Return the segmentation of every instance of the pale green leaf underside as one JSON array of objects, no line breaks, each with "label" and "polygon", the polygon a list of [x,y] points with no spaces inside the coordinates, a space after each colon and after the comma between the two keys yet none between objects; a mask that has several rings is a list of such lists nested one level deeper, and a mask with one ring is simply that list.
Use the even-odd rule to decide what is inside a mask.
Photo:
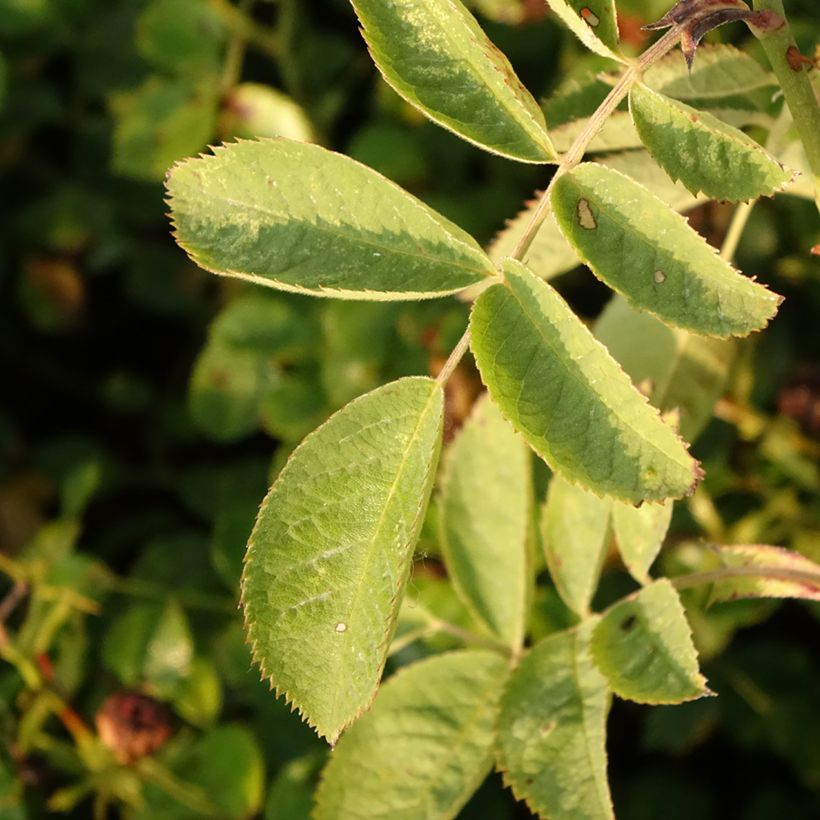
[{"label": "pale green leaf underside", "polygon": [[188,160],[175,166],[168,179],[169,200],[178,242],[198,265],[219,274],[233,276],[275,288],[321,296],[364,299],[410,299],[450,294],[493,274],[492,264],[468,234],[374,171],[350,159],[316,146],[278,138],[235,143],[215,149],[215,155]]},{"label": "pale green leaf underside", "polygon": [[679,180],[693,193],[703,192],[709,197],[730,201],[751,200],[764,195],[769,196],[782,189],[793,176],[757,143],[741,131],[723,122],[708,112],[698,110],[654,91],[641,84],[635,84],[630,91],[630,111],[636,130],[647,149],[673,180]]},{"label": "pale green leaf underside", "polygon": [[721,337],[742,336],[763,328],[776,312],[780,297],[733,269],[681,217],[641,186],[624,175],[596,163],[583,163],[561,177],[554,185],[552,203],[558,225],[584,261],[601,280],[620,293],[634,306],[650,311],[666,322],[700,334]]},{"label": "pale green leaf underside", "polygon": [[682,53],[677,50],[671,52],[648,69],[644,75],[644,82],[653,89],[676,99],[705,101],[730,97],[776,86],[774,75],[767,71],[752,57],[730,45],[722,44],[708,44],[699,46],[696,60],[690,70]]},{"label": "pale green leaf underside", "polygon": [[[631,177],[677,211],[684,212],[695,206],[700,200],[678,183],[673,182],[645,151],[628,151],[601,159],[602,163]],[[551,214],[539,229],[524,261],[533,273],[546,280],[577,267],[580,263],[577,253],[564,237]],[[531,203],[507,224],[506,228],[498,234],[488,250],[491,259],[498,265],[505,258],[512,255],[513,251],[526,229],[540,200],[540,194],[536,193]]]},{"label": "pale green leaf underside", "polygon": [[618,53],[619,34],[614,0],[550,0],[549,4],[550,8],[583,44],[596,54],[623,62],[623,58]]},{"label": "pale green leaf underside", "polygon": [[350,403],[309,436],[293,454],[262,505],[249,545],[243,576],[243,600],[248,636],[254,658],[276,689],[297,706],[305,719],[332,742],[369,704],[378,685],[432,483],[440,445],[443,408],[442,388],[428,378],[406,378],[378,389]]},{"label": "pale green leaf underside", "polygon": [[760,545],[721,546],[715,551],[723,567],[733,569],[758,573],[758,575],[728,577],[712,583],[710,599],[712,603],[746,598],[793,598],[820,601],[820,566],[799,553],[774,546]]},{"label": "pale green leaf underside", "polygon": [[525,800],[530,809],[541,817],[559,820],[608,820],[614,816],[606,772],[605,726],[609,703],[609,693],[605,679],[595,667],[589,655],[589,637],[596,620],[591,619],[575,629],[550,636],[532,649],[511,676],[502,700],[499,728],[499,763],[505,779],[517,798]]},{"label": "pale green leaf underside", "polygon": [[482,651],[465,651],[432,657],[405,668],[382,687],[372,709],[342,737],[324,772],[316,797],[315,820],[371,820],[377,816],[394,820],[443,820],[454,818],[491,769],[498,704],[508,672],[506,663],[498,654]]},{"label": "pale green leaf underside", "polygon": [[550,574],[562,598],[569,608],[581,615],[586,614],[597,586],[610,539],[610,513],[613,501],[608,498],[602,498],[555,475],[551,481],[541,519],[542,541]]},{"label": "pale green leaf underside", "polygon": [[470,612],[489,633],[515,648],[520,646],[524,635],[531,569],[529,555],[532,489],[531,457],[529,448],[486,395],[475,406],[470,417],[450,447],[445,459],[439,506],[439,532],[445,563],[452,582]]},{"label": "pale green leaf underside", "polygon": [[[608,117],[599,131],[591,140],[586,150],[587,153],[601,153],[640,148],[642,143],[640,138],[627,111],[616,111]],[[560,152],[567,152],[578,136],[588,127],[589,118],[580,118],[561,125],[551,130],[551,134],[556,150]]]},{"label": "pale green leaf underside", "polygon": [[660,704],[680,703],[710,694],[699,668],[689,626],[678,594],[668,579],[661,579],[644,588],[629,599],[616,604],[605,613],[594,630],[591,644],[593,658],[614,692],[623,698],[641,703]]},{"label": "pale green leaf underside", "polygon": [[735,350],[735,341],[701,336],[667,326],[649,313],[632,308],[621,296],[616,296],[609,303],[596,324],[595,333],[636,384],[650,384],[649,399],[661,412],[678,411],[680,416],[680,431],[685,440],[693,443],[711,417],[714,406],[723,391]]},{"label": "pale green leaf underside", "polygon": [[632,576],[641,583],[648,581],[648,571],[660,551],[670,525],[673,508],[673,503],[668,501],[661,505],[643,505],[637,508],[631,505],[615,502],[612,511],[612,524],[619,551],[625,565]]},{"label": "pale green leaf underside", "polygon": [[497,405],[543,459],[566,478],[596,492],[636,502],[682,496],[691,491],[700,475],[697,464],[671,428],[665,424],[612,358],[555,291],[520,264],[509,259],[504,264],[505,284],[491,287],[476,301],[471,318],[471,344],[482,378]]},{"label": "pale green leaf underside", "polygon": [[507,58],[491,43],[474,18],[458,0],[403,0],[396,2],[381,0],[351,0],[363,27],[363,33],[374,61],[388,83],[405,99],[434,121],[472,143],[494,153],[525,162],[543,163],[553,161],[556,155],[548,137],[543,112],[517,77]]}]

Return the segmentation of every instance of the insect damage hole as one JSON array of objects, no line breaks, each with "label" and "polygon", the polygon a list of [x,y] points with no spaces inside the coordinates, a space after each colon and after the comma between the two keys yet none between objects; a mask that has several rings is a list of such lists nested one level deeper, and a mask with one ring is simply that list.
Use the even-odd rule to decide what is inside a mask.
[{"label": "insect damage hole", "polygon": [[586,230],[593,230],[597,228],[597,222],[589,202],[588,200],[583,198],[578,201],[577,210],[578,218],[580,226]]},{"label": "insect damage hole", "polygon": [[346,632],[347,630],[347,626],[344,622],[340,622],[336,624],[335,628],[335,632],[340,634]]},{"label": "insect damage hole", "polygon": [[653,275],[654,282],[657,284],[661,284],[665,282],[667,277],[666,273],[661,270],[656,270]]}]

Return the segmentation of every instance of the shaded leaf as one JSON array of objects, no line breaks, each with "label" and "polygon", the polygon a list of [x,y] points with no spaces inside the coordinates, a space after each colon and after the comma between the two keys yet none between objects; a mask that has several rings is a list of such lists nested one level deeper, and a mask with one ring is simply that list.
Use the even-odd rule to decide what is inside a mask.
[{"label": "shaded leaf", "polygon": [[640,582],[648,581],[648,571],[660,551],[670,525],[673,508],[673,503],[668,501],[661,505],[643,505],[637,508],[631,505],[615,502],[612,511],[612,524],[619,551],[625,565],[633,577]]},{"label": "shaded leaf", "polygon": [[792,598],[812,600],[820,600],[820,566],[797,552],[767,545],[742,545],[738,546],[722,546],[715,549],[718,558],[725,569],[738,571],[737,575],[725,577],[712,583],[710,601],[719,602],[747,598]]},{"label": "shaded leaf", "polygon": [[661,579],[613,606],[605,613],[594,629],[591,646],[593,658],[614,692],[623,698],[641,703],[662,704],[680,703],[710,694],[698,667],[697,654],[691,638],[691,631],[678,594],[668,579]]},{"label": "shaded leaf", "polygon": [[374,61],[388,83],[405,99],[434,121],[465,139],[491,152],[526,162],[548,162],[555,159],[541,109],[517,77],[507,58],[490,42],[476,21],[459,0],[406,0],[386,3],[382,0],[352,0]]},{"label": "shaded leaf", "polygon": [[516,649],[523,640],[527,616],[527,605],[531,596],[530,524],[533,492],[530,450],[486,395],[475,405],[470,417],[450,447],[446,458],[441,488],[439,527],[442,550],[449,576],[463,601],[478,622],[493,635]]},{"label": "shaded leaf", "polygon": [[742,336],[763,328],[776,312],[780,297],[734,270],[678,215],[642,187],[622,174],[595,163],[583,163],[564,175],[554,184],[552,203],[558,225],[584,261],[600,279],[623,295],[631,304],[654,313],[666,322],[701,334],[721,337]]},{"label": "shaded leaf", "polygon": [[261,137],[280,137],[312,143],[316,138],[313,126],[303,108],[290,98],[275,88],[255,83],[242,83],[231,89],[223,103],[223,111],[218,124],[219,133],[224,140],[230,137],[248,138]]},{"label": "shaded leaf", "polygon": [[315,820],[364,820],[379,816],[405,820],[423,820],[427,818],[454,818],[491,769],[499,700],[508,671],[507,664],[498,654],[482,651],[467,651],[434,656],[402,670],[382,687],[372,709],[344,735],[331,757],[316,795]]},{"label": "shaded leaf", "polygon": [[442,389],[430,379],[406,378],[381,388],[349,404],[314,432],[296,449],[263,503],[248,546],[242,588],[248,635],[255,659],[274,687],[299,709],[305,719],[332,742],[369,705],[379,681],[435,471],[441,436],[443,404]]},{"label": "shaded leaf", "polygon": [[700,336],[667,326],[650,314],[633,308],[619,295],[609,303],[596,324],[595,333],[631,377],[635,384],[649,384],[649,401],[662,412],[679,411],[681,435],[688,441],[694,441],[712,416],[713,407],[723,391],[735,351],[735,342]]},{"label": "shaded leaf", "polygon": [[343,156],[312,145],[278,139],[241,142],[215,149],[215,154],[181,162],[170,172],[168,188],[177,241],[200,266],[222,275],[233,276],[280,289],[316,295],[366,299],[413,299],[450,294],[493,274],[493,268],[472,237],[375,172]]},{"label": "shaded leaf", "polygon": [[585,46],[595,53],[612,59],[622,61],[621,57],[617,54],[619,37],[616,13],[614,0],[550,0],[549,7]]},{"label": "shaded leaf", "polygon": [[517,798],[525,800],[530,809],[541,817],[568,818],[575,820],[603,820],[614,817],[606,772],[605,725],[610,700],[606,680],[595,667],[589,655],[589,637],[595,622],[593,618],[577,628],[548,637],[530,651],[511,676],[502,700],[499,724],[499,764],[504,771],[504,778]]},{"label": "shaded leaf", "polygon": [[675,433],[664,422],[552,287],[538,279],[521,264],[509,259],[504,266],[505,284],[488,288],[475,303],[471,318],[471,345],[483,380],[500,409],[539,454],[565,477],[595,492],[635,502],[678,497],[690,492],[699,477],[699,468]]},{"label": "shaded leaf", "polygon": [[785,186],[793,176],[793,172],[786,170],[756,142],[741,131],[726,124],[708,112],[700,111],[636,83],[630,91],[630,113],[641,139],[657,162],[664,168],[673,180],[679,180],[693,193],[702,192],[713,198],[730,201],[751,200],[763,195],[770,196]]},{"label": "shaded leaf", "polygon": [[[591,140],[586,150],[587,153],[601,153],[640,148],[642,143],[628,112],[624,111],[616,111],[608,117],[600,129]],[[551,130],[551,134],[556,150],[560,152],[567,152],[577,138],[589,125],[589,118],[584,118],[571,121]]]},{"label": "shaded leaf", "polygon": [[610,514],[613,501],[608,498],[601,498],[555,475],[551,480],[541,519],[542,541],[550,574],[564,602],[575,612],[581,615],[588,613],[590,603],[597,587],[610,539]]}]

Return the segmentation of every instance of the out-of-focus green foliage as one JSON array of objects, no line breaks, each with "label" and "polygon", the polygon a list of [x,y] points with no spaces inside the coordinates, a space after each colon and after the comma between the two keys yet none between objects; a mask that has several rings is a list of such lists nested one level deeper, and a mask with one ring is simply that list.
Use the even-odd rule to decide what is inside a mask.
[{"label": "out-of-focus green foliage", "polygon": [[[0,0],[0,364],[0,818],[33,820],[58,813],[75,818],[306,818],[326,752],[310,731],[258,680],[236,607],[241,559],[264,490],[301,438],[349,400],[401,375],[435,373],[465,326],[468,306],[454,302],[403,304],[322,303],[208,277],[187,262],[168,235],[161,180],[171,164],[224,138],[285,135],[343,151],[402,185],[486,244],[545,179],[544,170],[487,156],[426,122],[377,77],[346,0],[283,0],[232,5],[223,0]],[[620,817],[816,817],[820,796],[815,602],[714,602],[702,588],[681,593],[714,699],[641,711],[616,702],[610,720],[609,754],[619,762],[611,783]],[[693,375],[691,402],[721,389],[723,397],[694,449],[708,476],[692,500],[677,506],[659,565],[666,574],[709,572],[716,559],[703,543],[774,543],[820,560],[820,342],[814,330],[820,303],[820,266],[806,251],[820,240],[815,212],[805,199],[783,198],[757,206],[738,249],[739,266],[788,298],[765,335],[741,342],[723,388],[701,345],[669,340]],[[596,77],[613,63],[589,57],[538,0],[477,0],[469,6],[533,93],[544,98],[549,126],[589,115],[608,86]],[[459,644],[457,633],[471,618],[442,571],[435,503],[422,527],[420,549],[387,670]],[[574,617],[541,572],[528,633],[532,642],[573,625]],[[563,269],[555,285],[578,312],[591,320],[602,311],[603,290],[586,271]],[[667,11],[668,0],[621,0],[624,52],[637,53],[645,37],[639,26]],[[460,816],[503,820],[521,811],[492,777]],[[448,432],[466,417],[477,386],[474,370],[465,366],[446,399]],[[635,588],[613,553],[605,560],[596,610]],[[817,33],[814,0],[790,0],[788,11],[804,53]],[[724,236],[730,210],[712,204],[694,211],[691,221],[715,243]],[[684,408],[683,429],[707,425],[703,412]],[[537,507],[545,501],[545,470],[536,464]],[[430,628],[443,620],[456,627],[454,636]],[[728,28],[711,35],[714,42],[740,34]],[[663,400],[663,384],[655,380],[649,392]]]}]

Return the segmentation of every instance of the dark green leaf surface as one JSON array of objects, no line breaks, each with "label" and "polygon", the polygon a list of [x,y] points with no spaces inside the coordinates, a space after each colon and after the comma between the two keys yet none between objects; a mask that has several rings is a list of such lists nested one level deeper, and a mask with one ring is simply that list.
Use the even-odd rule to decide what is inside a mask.
[{"label": "dark green leaf surface", "polygon": [[517,77],[507,58],[490,42],[476,21],[459,0],[403,0],[399,3],[380,0],[352,0],[374,61],[390,85],[403,97],[433,120],[467,140],[494,153],[526,162],[548,162],[555,159],[541,109]]},{"label": "dark green leaf surface", "polygon": [[509,259],[504,266],[505,284],[489,288],[476,300],[471,319],[471,345],[483,380],[500,409],[547,463],[567,478],[599,494],[606,494],[634,502],[679,497],[691,491],[699,477],[699,468],[672,429],[665,424],[607,352],[550,286],[537,278],[521,264]]},{"label": "dark green leaf surface", "polygon": [[700,334],[720,337],[743,336],[763,328],[775,314],[782,298],[734,270],[678,215],[645,189],[624,175],[596,163],[586,163],[576,167],[558,180],[553,189],[552,202],[556,220],[566,237],[599,278],[626,298],[632,305],[650,311],[666,322]]},{"label": "dark green leaf surface", "polygon": [[425,298],[453,293],[493,274],[493,267],[472,237],[372,170],[348,158],[316,146],[280,139],[237,143],[215,149],[215,154],[179,163],[169,175],[168,188],[177,241],[200,266],[222,275],[232,276],[277,288],[320,296],[381,300]]},{"label": "dark green leaf surface", "polygon": [[313,433],[296,449],[263,503],[248,546],[242,588],[248,636],[255,659],[273,686],[299,709],[305,719],[332,742],[370,703],[380,678],[435,471],[441,439],[443,400],[441,388],[430,379],[408,378],[389,384],[351,403]]},{"label": "dark green leaf surface", "polygon": [[499,724],[499,764],[516,797],[525,800],[530,809],[542,817],[564,820],[608,820],[614,816],[606,772],[605,724],[610,700],[606,680],[595,667],[589,654],[590,633],[595,622],[594,618],[575,629],[549,636],[531,650],[512,675],[503,696]]},{"label": "dark green leaf surface", "polygon": [[401,820],[443,820],[454,818],[491,769],[499,700],[509,668],[501,656],[486,651],[466,651],[435,656],[402,670],[381,689],[372,709],[343,736],[331,757],[316,795],[315,820],[368,820],[379,817]]}]

